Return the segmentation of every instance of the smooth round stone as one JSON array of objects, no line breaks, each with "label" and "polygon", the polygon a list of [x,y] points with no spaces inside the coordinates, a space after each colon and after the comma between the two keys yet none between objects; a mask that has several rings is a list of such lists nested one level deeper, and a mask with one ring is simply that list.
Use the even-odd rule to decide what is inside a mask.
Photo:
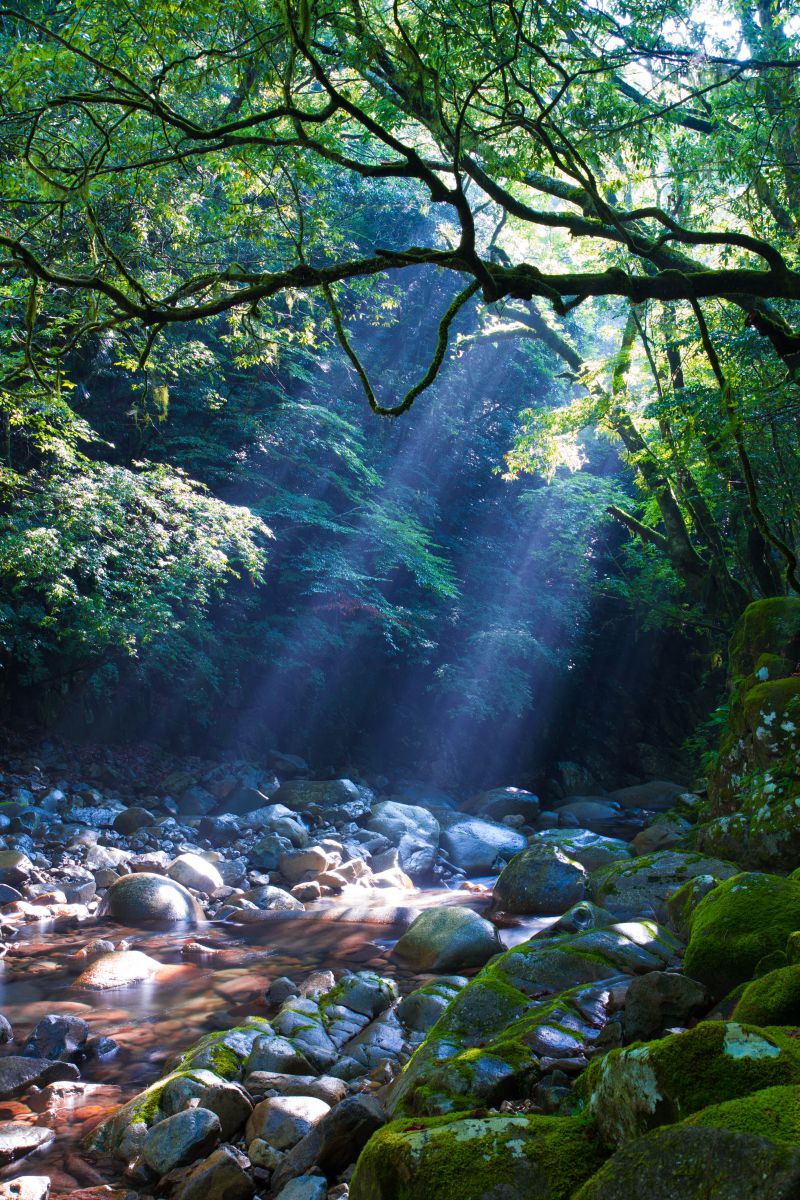
[{"label": "smooth round stone", "polygon": [[514,857],[502,872],[496,882],[492,902],[492,909],[522,914],[543,914],[562,913],[584,898],[587,874],[583,867],[569,858],[555,846],[534,844]]},{"label": "smooth round stone", "polygon": [[1,1122],[0,1127],[0,1165],[4,1165],[23,1157],[52,1141],[54,1137],[53,1130],[20,1122]]},{"label": "smooth round stone", "polygon": [[196,925],[204,920],[201,907],[184,886],[175,880],[159,875],[143,872],[122,876],[110,887],[98,911],[98,916],[108,916],[120,923],[136,927],[142,924],[159,923]]},{"label": "smooth round stone", "polygon": [[219,1143],[221,1136],[221,1125],[218,1116],[208,1110],[197,1107],[180,1112],[151,1127],[144,1141],[142,1155],[144,1162],[161,1176],[177,1167],[186,1165],[203,1157]]},{"label": "smooth round stone", "polygon": [[415,970],[424,972],[451,971],[473,966],[482,966],[492,957],[502,951],[503,947],[495,927],[472,910],[461,906],[447,906],[437,909],[426,910],[417,917],[395,946],[394,954],[406,962]]},{"label": "smooth round stone", "polygon": [[218,888],[224,885],[223,878],[216,866],[201,856],[193,853],[185,853],[174,859],[167,869],[167,874],[170,879],[184,886],[210,895]]},{"label": "smooth round stone", "polygon": [[81,974],[75,982],[75,987],[93,990],[106,990],[141,983],[152,979],[159,969],[160,963],[140,951],[127,950],[113,952],[102,956],[90,964]]}]

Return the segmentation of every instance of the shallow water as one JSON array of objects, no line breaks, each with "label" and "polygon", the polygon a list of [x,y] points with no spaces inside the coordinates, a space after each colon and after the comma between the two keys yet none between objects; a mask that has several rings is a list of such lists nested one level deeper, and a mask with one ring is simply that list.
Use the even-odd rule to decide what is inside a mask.
[{"label": "shallow water", "polygon": [[[0,1010],[13,1025],[15,1040],[4,1052],[18,1053],[35,1024],[48,1013],[74,1013],[89,1022],[92,1035],[112,1037],[120,1051],[110,1060],[84,1064],[80,1078],[94,1087],[44,1112],[35,1111],[36,1094],[21,1101],[0,1102],[0,1119],[51,1125],[57,1136],[50,1148],[3,1168],[0,1179],[22,1174],[50,1174],[53,1200],[79,1195],[78,1189],[114,1180],[119,1184],[118,1168],[86,1163],[80,1152],[81,1139],[104,1115],[165,1073],[168,1061],[208,1032],[231,1027],[250,1015],[268,1015],[265,993],[271,981],[285,974],[299,982],[313,969],[356,970],[367,967],[397,978],[403,993],[421,982],[391,959],[390,950],[416,912],[425,907],[458,904],[483,909],[489,896],[475,892],[436,890],[377,894],[353,887],[336,900],[318,903],[306,912],[276,914],[256,924],[236,925],[211,922],[197,929],[133,930],[102,920],[46,922],[20,927],[0,967]],[[87,963],[73,956],[91,940],[102,937],[118,943],[121,939],[159,961],[162,969],[153,981],[103,992],[78,990],[73,983]],[[550,920],[527,920],[500,933],[506,946],[524,940]]]}]

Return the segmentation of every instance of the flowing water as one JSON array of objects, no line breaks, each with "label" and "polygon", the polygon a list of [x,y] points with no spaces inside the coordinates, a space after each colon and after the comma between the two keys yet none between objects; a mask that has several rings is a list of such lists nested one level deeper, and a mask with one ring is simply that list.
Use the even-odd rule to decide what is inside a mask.
[{"label": "flowing water", "polygon": [[[54,1013],[79,1015],[89,1023],[92,1035],[113,1038],[120,1048],[111,1059],[84,1064],[80,1079],[90,1085],[45,1106],[46,1096],[27,1094],[24,1101],[0,1101],[0,1119],[51,1125],[57,1137],[47,1149],[1,1170],[0,1179],[22,1174],[50,1174],[53,1200],[70,1197],[118,1178],[118,1168],[87,1163],[80,1151],[81,1138],[107,1113],[164,1074],[169,1060],[208,1032],[229,1028],[248,1016],[269,1014],[265,993],[271,981],[285,974],[299,982],[313,970],[353,971],[368,968],[396,978],[403,993],[419,985],[420,979],[402,970],[390,955],[391,948],[417,910],[447,903],[486,907],[486,894],[438,890],[381,894],[351,888],[340,898],[299,913],[274,914],[269,920],[242,926],[212,922],[193,930],[136,931],[98,920],[39,923],[20,927],[0,967],[0,1010],[13,1025],[15,1040],[5,1051],[19,1054],[26,1037],[41,1018]],[[154,981],[102,992],[78,990],[73,983],[87,963],[75,954],[94,938],[121,939],[157,960],[162,967]],[[508,946],[529,936],[546,921],[526,921],[501,933]],[[125,1196],[125,1186],[94,1195]]]}]

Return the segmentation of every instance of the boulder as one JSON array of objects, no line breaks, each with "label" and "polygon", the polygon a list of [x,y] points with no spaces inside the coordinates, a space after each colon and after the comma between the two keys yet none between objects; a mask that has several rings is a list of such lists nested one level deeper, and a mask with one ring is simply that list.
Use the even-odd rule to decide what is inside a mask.
[{"label": "boulder", "polygon": [[304,1095],[284,1096],[268,1097],[257,1105],[247,1123],[245,1139],[248,1144],[258,1137],[277,1150],[287,1150],[298,1143],[330,1110],[331,1106],[322,1099]]},{"label": "boulder", "polygon": [[568,858],[584,867],[588,872],[632,857],[630,844],[620,839],[604,836],[587,829],[577,829],[573,831],[566,829],[550,829],[537,833],[531,844],[548,844],[557,846]]},{"label": "boulder", "polygon": [[90,1033],[90,1028],[86,1021],[75,1015],[55,1015],[46,1016],[38,1022],[25,1043],[22,1052],[22,1056],[53,1060],[69,1060],[79,1055],[86,1043]]},{"label": "boulder", "polygon": [[191,1170],[174,1194],[174,1200],[251,1200],[255,1193],[256,1186],[249,1169],[250,1165],[246,1156],[232,1145],[223,1145]]},{"label": "boulder", "polygon": [[622,916],[654,915],[660,919],[666,916],[668,899],[684,884],[694,876],[710,874],[720,879],[727,879],[738,873],[738,866],[697,853],[664,850],[654,854],[610,865],[592,872],[589,883],[590,892],[596,903]]},{"label": "boulder", "polygon": [[78,1068],[73,1064],[57,1060],[37,1059],[19,1056],[5,1056],[0,1059],[0,1100],[10,1100],[22,1095],[32,1086],[42,1087],[51,1082],[63,1080],[74,1080],[79,1078]]},{"label": "boulder", "polygon": [[625,819],[621,806],[600,798],[572,797],[564,800],[558,807],[558,822],[561,827],[586,829],[604,835],[613,834]]},{"label": "boulder", "polygon": [[633,852],[638,856],[646,855],[684,843],[687,836],[692,829],[691,823],[679,814],[672,812],[666,812],[652,822],[633,837]]},{"label": "boulder", "polygon": [[441,847],[450,862],[470,876],[490,873],[498,861],[507,861],[527,846],[527,840],[524,835],[504,825],[463,814],[448,814],[444,812],[439,814]]},{"label": "boulder", "polygon": [[188,1109],[158,1122],[150,1128],[144,1140],[141,1156],[147,1165],[161,1177],[175,1168],[189,1164],[204,1156],[217,1145],[221,1136],[221,1124],[216,1114],[198,1107]]},{"label": "boulder", "polygon": [[33,871],[33,865],[27,855],[20,851],[14,850],[0,849],[0,884],[7,885],[12,887],[25,882]]},{"label": "boulder", "polygon": [[751,979],[760,959],[771,953],[784,950],[790,933],[800,928],[800,880],[748,871],[727,879],[707,894],[697,907],[691,919],[691,934],[685,957],[685,969],[688,974],[704,983],[715,998],[720,999],[737,985]]},{"label": "boulder", "polygon": [[515,856],[502,871],[495,884],[492,899],[492,909],[521,914],[544,914],[561,913],[584,898],[587,874],[583,867],[566,856],[558,847],[537,841]]},{"label": "boulder", "polygon": [[513,787],[499,787],[478,793],[462,803],[460,807],[463,812],[500,823],[506,817],[512,815],[522,816],[529,825],[539,816],[540,806],[539,798],[533,793],[524,789]]},{"label": "boulder", "polygon": [[610,793],[609,799],[627,809],[666,810],[672,807],[679,796],[685,792],[686,788],[678,783],[662,780],[655,780],[623,788]]},{"label": "boulder", "polygon": [[356,1094],[336,1105],[286,1156],[275,1172],[271,1182],[273,1190],[277,1192],[291,1180],[308,1172],[312,1167],[316,1167],[326,1175],[334,1177],[355,1161],[373,1133],[385,1123],[386,1113],[377,1098],[364,1094]]},{"label": "boulder", "polygon": [[376,805],[365,828],[384,836],[398,851],[398,861],[401,869],[413,878],[422,877],[430,873],[435,861],[439,843],[439,822],[425,808],[388,801]]},{"label": "boulder", "polygon": [[20,1122],[10,1121],[3,1121],[0,1125],[0,1166],[4,1166],[48,1145],[54,1138],[54,1133],[52,1129]]},{"label": "boulder", "polygon": [[26,1175],[0,1182],[0,1200],[47,1200],[50,1192],[50,1176],[43,1176]]},{"label": "boulder", "polygon": [[167,876],[187,888],[210,895],[218,888],[223,886],[223,878],[216,866],[200,855],[192,853],[184,853],[174,859],[167,869]]},{"label": "boulder", "polygon": [[746,985],[736,1003],[733,1013],[733,1020],[764,1026],[781,1025],[800,1026],[800,964],[795,963],[770,971]]},{"label": "boulder", "polygon": [[137,927],[149,924],[182,924],[192,926],[199,924],[204,920],[202,909],[186,888],[178,882],[160,875],[144,872],[121,876],[109,889],[98,910],[98,917],[106,916],[122,924]]},{"label": "boulder", "polygon": [[395,945],[394,954],[401,959],[415,972],[442,972],[457,971],[467,967],[482,966],[494,955],[504,950],[496,928],[471,909],[459,906],[445,907],[423,911]]},{"label": "boulder", "polygon": [[142,952],[133,950],[122,950],[102,955],[91,963],[77,978],[74,985],[77,988],[91,990],[106,990],[133,985],[147,981],[153,978],[160,968],[158,962]]},{"label": "boulder", "polygon": [[112,826],[115,831],[126,836],[134,834],[143,828],[154,826],[157,819],[149,809],[133,805],[116,814]]},{"label": "boulder", "polygon": [[349,1200],[471,1200],[504,1200],[522,1196],[529,1200],[570,1200],[576,1188],[600,1166],[605,1155],[590,1127],[578,1120],[563,1116],[497,1115],[391,1123],[375,1134],[362,1153],[350,1186]]},{"label": "boulder", "polygon": [[677,1027],[684,1027],[707,1011],[710,1005],[710,997],[705,986],[686,976],[672,972],[650,972],[632,980],[626,993],[623,1023],[625,1038],[628,1042],[647,1041],[661,1037],[667,1031]]},{"label": "boulder", "polygon": [[273,797],[275,803],[283,804],[294,812],[323,816],[330,819],[343,819],[355,820],[366,815],[371,809],[374,802],[374,795],[369,788],[358,785],[347,779],[317,781],[295,778],[283,782]]}]

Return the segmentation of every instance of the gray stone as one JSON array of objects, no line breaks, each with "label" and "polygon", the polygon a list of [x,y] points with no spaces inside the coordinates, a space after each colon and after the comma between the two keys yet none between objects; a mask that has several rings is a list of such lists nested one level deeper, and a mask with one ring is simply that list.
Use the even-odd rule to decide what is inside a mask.
[{"label": "gray stone", "polygon": [[328,1176],[334,1177],[357,1159],[360,1152],[373,1133],[385,1123],[386,1116],[384,1108],[375,1097],[364,1094],[347,1098],[330,1111],[288,1154],[275,1173],[272,1180],[273,1189],[278,1192],[290,1180],[309,1171],[315,1165]]},{"label": "gray stone", "polygon": [[257,1105],[246,1123],[245,1137],[247,1144],[259,1137],[278,1150],[286,1150],[297,1144],[330,1110],[330,1105],[321,1099],[305,1095],[283,1096],[268,1097]]},{"label": "gray stone", "polygon": [[570,859],[555,846],[535,842],[512,859],[497,879],[493,893],[492,908],[513,913],[530,914],[561,913],[583,899],[586,888],[587,873],[579,864]]},{"label": "gray stone", "polygon": [[221,1126],[217,1114],[198,1107],[185,1110],[157,1123],[150,1128],[143,1145],[142,1156],[146,1164],[160,1176],[177,1167],[184,1166],[201,1158],[216,1146],[221,1136]]},{"label": "gray stone", "polygon": [[534,793],[515,787],[500,787],[481,792],[464,802],[460,807],[464,812],[498,822],[510,815],[521,815],[529,825],[539,816],[540,805],[539,798]]},{"label": "gray stone", "polygon": [[661,780],[655,780],[645,783],[639,784],[621,789],[611,793],[609,798],[624,808],[638,808],[650,810],[666,810],[672,807],[679,796],[686,791],[685,787],[673,782]]},{"label": "gray stone", "polygon": [[482,966],[494,955],[504,950],[496,928],[470,908],[458,906],[424,910],[399,940],[394,949],[394,954],[417,972],[457,971],[466,967]]},{"label": "gray stone", "polygon": [[21,1122],[6,1121],[0,1124],[0,1167],[24,1157],[28,1154],[43,1147],[54,1140],[54,1130]]},{"label": "gray stone", "polygon": [[189,892],[177,881],[146,872],[122,876],[110,887],[98,911],[98,916],[108,916],[120,923],[135,927],[152,923],[197,925],[204,920],[202,909]]},{"label": "gray stone", "polygon": [[174,1194],[174,1200],[249,1200],[254,1196],[256,1188],[250,1172],[248,1159],[242,1152],[230,1145],[223,1145],[204,1160],[195,1166]]},{"label": "gray stone", "polygon": [[197,854],[191,853],[184,853],[174,859],[167,869],[167,876],[186,888],[202,892],[209,895],[224,884],[222,876],[214,864]]},{"label": "gray stone", "polygon": [[253,1105],[245,1090],[235,1082],[220,1080],[201,1089],[197,1096],[200,1107],[216,1114],[220,1120],[222,1140],[227,1141],[231,1139],[239,1132],[249,1119],[253,1111]]},{"label": "gray stone", "polygon": [[153,978],[159,970],[159,963],[143,952],[132,950],[123,950],[103,955],[89,964],[76,980],[74,984],[76,988],[91,990],[107,990],[129,986],[147,981]]},{"label": "gray stone", "polygon": [[313,1068],[305,1055],[286,1038],[278,1036],[260,1036],[255,1041],[246,1065],[247,1072],[276,1072],[285,1074],[302,1075],[313,1074]]},{"label": "gray stone", "polygon": [[300,1096],[311,1097],[325,1101],[330,1106],[337,1104],[346,1097],[346,1087],[340,1079],[329,1076],[297,1076],[279,1072],[254,1072],[246,1077],[244,1083],[247,1092],[252,1096],[257,1097],[271,1092],[286,1096]]},{"label": "gray stone", "polygon": [[347,779],[316,781],[304,779],[292,779],[283,783],[273,797],[274,802],[283,804],[295,812],[323,815],[332,819],[338,813],[350,820],[355,820],[369,812],[374,802],[374,796],[370,789],[356,784]]},{"label": "gray stone", "polygon": [[79,1072],[74,1064],[56,1060],[36,1059],[19,1056],[5,1056],[0,1059],[0,1100],[12,1099],[22,1095],[33,1085],[41,1087],[51,1082],[63,1080],[74,1080],[79,1078]]},{"label": "gray stone", "polygon": [[651,972],[633,979],[627,991],[623,1019],[624,1036],[627,1042],[647,1041],[659,1038],[669,1029],[686,1027],[692,1019],[702,1016],[711,1007],[711,997],[703,985],[681,974],[665,972]]},{"label": "gray stone", "polygon": [[508,860],[527,846],[527,839],[521,834],[504,825],[463,814],[444,814],[440,815],[440,844],[448,859],[453,865],[465,871],[467,875],[489,874],[498,860]]},{"label": "gray stone", "polygon": [[52,1060],[69,1060],[81,1052],[89,1036],[90,1028],[86,1021],[76,1015],[48,1015],[37,1024],[24,1045],[22,1052],[23,1056]]},{"label": "gray stone", "polygon": [[531,844],[547,844],[556,845],[569,858],[583,866],[589,872],[608,864],[632,857],[630,844],[620,839],[603,836],[588,829],[577,829],[573,831],[566,829],[550,829],[537,834]]},{"label": "gray stone", "polygon": [[132,806],[117,813],[112,824],[115,831],[128,836],[137,833],[140,829],[156,825],[156,819],[153,813],[147,809],[137,806]]},{"label": "gray stone", "polygon": [[383,836],[397,849],[399,866],[413,878],[427,875],[433,867],[439,843],[439,824],[435,817],[423,807],[388,801],[375,806],[365,828]]},{"label": "gray stone", "polygon": [[0,884],[14,886],[24,882],[29,877],[33,870],[33,865],[27,855],[17,850],[0,850]]},{"label": "gray stone", "polygon": [[317,1175],[303,1175],[288,1182],[275,1197],[275,1200],[325,1200],[328,1193],[327,1181],[324,1177]]},{"label": "gray stone", "polygon": [[42,1176],[26,1175],[13,1178],[0,1183],[0,1200],[47,1200],[50,1189],[50,1176]]},{"label": "gray stone", "polygon": [[690,879],[699,875],[712,875],[720,881],[739,873],[738,866],[702,854],[665,850],[654,854],[598,869],[590,876],[590,891],[595,902],[620,916],[635,916],[653,913],[661,919],[666,913],[668,898]]},{"label": "gray stone", "polygon": [[279,864],[280,874],[291,884],[295,884],[315,877],[335,864],[332,856],[319,846],[310,846],[305,848],[286,852],[280,857]]},{"label": "gray stone", "polygon": [[245,898],[256,905],[259,909],[274,911],[303,911],[303,904],[295,896],[283,889],[273,885],[266,885],[254,888],[245,893]]}]

